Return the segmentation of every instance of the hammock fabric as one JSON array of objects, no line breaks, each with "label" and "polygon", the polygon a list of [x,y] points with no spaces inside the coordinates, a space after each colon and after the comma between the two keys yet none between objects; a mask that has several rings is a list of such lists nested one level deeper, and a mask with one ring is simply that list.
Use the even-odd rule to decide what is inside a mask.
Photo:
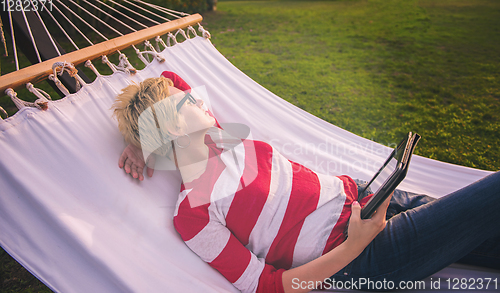
[{"label": "hammock fabric", "polygon": [[[176,72],[193,87],[205,86],[210,100],[212,111],[221,123],[236,122],[250,126],[252,138],[269,142],[290,159],[323,173],[348,175],[367,180],[390,152],[389,148],[357,136],[317,118],[286,102],[260,86],[228,62],[207,39],[197,37],[166,49],[162,53],[167,61],[163,63],[155,61],[133,76],[118,72],[110,76],[101,76],[78,92],[61,100],[50,102],[46,111],[27,107],[19,111],[15,116],[0,122],[0,191],[0,244],[12,256],[54,291],[66,292],[236,292],[235,288],[222,276],[191,252],[182,241],[173,227],[172,218],[180,184],[180,176],[174,171],[155,171],[154,177],[138,182],[118,168],[118,158],[125,145],[110,109],[116,95],[130,82],[139,82],[149,77],[157,77],[165,70]],[[408,176],[400,188],[439,197],[485,176],[488,172],[439,162],[416,156],[413,160]],[[463,274],[472,272],[452,267],[445,274]],[[499,277],[500,273],[491,273],[487,276]]]}]

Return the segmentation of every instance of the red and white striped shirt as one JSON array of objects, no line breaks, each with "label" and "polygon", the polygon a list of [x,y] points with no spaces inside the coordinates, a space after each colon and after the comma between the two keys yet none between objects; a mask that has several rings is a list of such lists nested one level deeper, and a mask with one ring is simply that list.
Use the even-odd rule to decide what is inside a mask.
[{"label": "red and white striped shirt", "polygon": [[174,226],[190,249],[225,276],[235,287],[244,292],[283,292],[282,273],[287,269],[299,266],[319,257],[344,241],[343,231],[350,216],[350,205],[357,197],[357,185],[352,179],[346,176],[335,177],[318,174],[299,164],[290,161],[265,142],[247,140],[232,142],[229,147],[220,142],[215,143],[213,138],[221,135],[221,130],[214,130],[220,133],[211,135],[206,142],[210,150],[210,158],[205,172],[196,180],[182,185],[174,217]]}]

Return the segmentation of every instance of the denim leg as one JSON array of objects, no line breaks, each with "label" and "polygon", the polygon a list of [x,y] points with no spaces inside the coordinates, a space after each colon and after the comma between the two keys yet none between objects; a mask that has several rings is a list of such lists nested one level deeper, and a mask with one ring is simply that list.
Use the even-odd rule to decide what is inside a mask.
[{"label": "denim leg", "polygon": [[467,256],[471,252],[479,252],[486,259],[490,260],[493,265],[500,269],[499,253],[500,223],[498,219],[500,208],[500,171],[486,177],[466,187],[439,199],[433,201],[399,213],[389,220],[386,227],[359,256],[345,268],[332,277],[337,281],[348,281],[352,278],[369,278],[374,281],[391,280],[395,282],[399,281],[420,280]]},{"label": "denim leg", "polygon": [[457,261],[460,263],[478,266],[482,266],[490,268],[500,269],[500,236],[496,236],[498,237],[493,237],[484,242],[478,247],[464,257]]},{"label": "denim leg", "polygon": [[413,193],[396,189],[388,207],[387,212],[386,218],[388,219],[400,213],[410,209],[415,208],[421,205],[434,201],[436,199],[426,195]]}]

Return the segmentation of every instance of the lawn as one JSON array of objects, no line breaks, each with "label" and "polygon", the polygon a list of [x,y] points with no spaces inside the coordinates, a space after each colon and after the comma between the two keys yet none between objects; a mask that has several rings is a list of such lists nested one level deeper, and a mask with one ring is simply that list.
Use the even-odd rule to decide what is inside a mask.
[{"label": "lawn", "polygon": [[213,35],[213,43],[233,64],[262,85],[288,101],[323,119],[359,135],[387,145],[396,142],[407,131],[419,132],[424,138],[416,152],[430,158],[471,167],[492,170],[500,170],[499,135],[500,127],[500,3],[495,1],[426,1],[371,1],[269,2],[219,2],[219,11],[205,15],[205,23]]},{"label": "lawn", "polygon": [[[219,1],[217,12],[204,13],[204,26],[211,32],[214,45],[236,66],[257,82],[288,101],[323,119],[359,135],[387,145],[396,143],[405,132],[413,130],[424,136],[417,149],[418,154],[442,161],[489,170],[500,170],[500,60],[500,2],[492,0],[444,0],[440,1],[420,0],[357,0],[348,1]],[[2,251],[0,255],[0,292],[44,292],[43,286],[35,281]],[[7,65],[4,58],[2,62],[2,73]],[[4,97],[0,104],[7,104]]]}]

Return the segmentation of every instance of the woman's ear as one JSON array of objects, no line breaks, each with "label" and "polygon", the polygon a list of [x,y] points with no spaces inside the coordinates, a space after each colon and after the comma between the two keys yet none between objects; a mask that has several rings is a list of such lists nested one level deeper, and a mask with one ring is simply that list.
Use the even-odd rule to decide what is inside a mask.
[{"label": "woman's ear", "polygon": [[[168,133],[172,136],[177,136],[175,137],[183,136],[185,133],[184,128],[178,125],[170,125],[166,124],[165,127]],[[181,119],[181,121],[178,121],[182,123],[184,121]]]},{"label": "woman's ear", "polygon": [[171,127],[167,127],[167,129],[168,133],[172,135],[173,136],[178,136],[176,137],[184,135],[184,133],[180,128],[176,129],[171,129]]}]

